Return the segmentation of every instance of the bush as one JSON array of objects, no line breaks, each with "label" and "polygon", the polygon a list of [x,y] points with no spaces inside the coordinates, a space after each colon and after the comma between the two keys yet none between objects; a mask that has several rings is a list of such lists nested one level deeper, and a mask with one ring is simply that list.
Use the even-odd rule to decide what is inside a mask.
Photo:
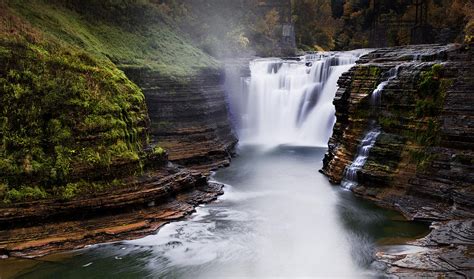
[{"label": "bush", "polygon": [[8,201],[15,202],[19,202],[31,200],[44,199],[48,197],[48,195],[44,190],[37,186],[32,187],[28,186],[23,186],[18,189],[11,189],[6,192],[5,199]]}]

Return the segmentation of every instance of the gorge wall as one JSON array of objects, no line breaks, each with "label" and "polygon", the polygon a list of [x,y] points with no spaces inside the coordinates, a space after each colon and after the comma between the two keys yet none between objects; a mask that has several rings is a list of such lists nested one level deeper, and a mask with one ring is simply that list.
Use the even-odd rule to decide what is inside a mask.
[{"label": "gorge wall", "polygon": [[228,165],[232,153],[237,140],[232,131],[229,119],[224,89],[224,75],[219,69],[209,69],[197,75],[183,78],[178,80],[162,76],[157,73],[144,70],[127,71],[127,76],[139,85],[144,92],[149,114],[151,121],[151,139],[167,150],[171,161],[207,173],[213,169]]},{"label": "gorge wall", "polygon": [[[357,182],[351,190],[358,195],[387,207],[399,210],[410,220],[434,221],[431,234],[413,244],[430,248],[424,252],[403,254],[377,253],[377,257],[388,272],[400,276],[472,276],[474,236],[473,224],[474,210],[474,76],[472,72],[474,50],[471,45],[453,45],[443,46],[433,45],[378,49],[362,57],[357,65],[339,79],[339,87],[334,101],[337,119],[325,158],[323,171],[333,183],[339,183],[343,180],[346,168],[353,162],[364,135],[372,127],[378,127],[380,133],[370,151],[365,165],[355,173]],[[388,81],[374,105],[374,91],[382,81]],[[390,79],[390,72],[397,74]]]},{"label": "gorge wall", "polygon": [[[357,66],[353,68],[340,79],[335,101],[337,120],[329,145],[329,150],[325,159],[323,172],[328,175],[332,182],[339,183],[342,179],[345,167],[353,160],[357,148],[370,120],[380,125],[382,131],[370,153],[367,163],[357,176],[359,185],[352,190],[358,194],[400,208],[408,216],[415,219],[448,219],[461,215],[472,214],[474,193],[473,159],[473,127],[474,123],[472,91],[474,80],[471,70],[472,66],[472,48],[455,45],[447,46],[419,46],[376,50],[360,59]],[[381,93],[380,105],[373,107],[370,103],[371,94],[378,84],[387,79],[388,71],[398,66],[398,76],[390,81]],[[421,206],[426,207],[431,204],[432,210],[422,210]]]},{"label": "gorge wall", "polygon": [[161,14],[153,3],[145,2],[120,3],[89,1],[74,2],[68,1],[18,1],[0,2],[0,85],[2,110],[0,117],[0,256],[37,256],[60,250],[78,248],[90,244],[137,237],[151,233],[166,223],[191,213],[198,204],[212,200],[222,193],[222,185],[207,181],[210,170],[227,164],[236,141],[228,122],[222,75],[218,62],[193,45],[171,20]]}]

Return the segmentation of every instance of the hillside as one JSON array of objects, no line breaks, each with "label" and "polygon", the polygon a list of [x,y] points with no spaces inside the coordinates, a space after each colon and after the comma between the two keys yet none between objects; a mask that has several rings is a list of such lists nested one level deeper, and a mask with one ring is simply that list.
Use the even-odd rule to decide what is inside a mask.
[{"label": "hillside", "polygon": [[20,17],[46,34],[62,42],[82,49],[92,55],[103,59],[107,58],[120,68],[137,67],[147,67],[163,75],[174,76],[182,76],[195,74],[206,68],[217,67],[217,62],[197,48],[192,46],[189,39],[173,25],[172,21],[162,14],[156,6],[149,1],[69,1],[65,0],[49,1],[36,0],[30,1],[13,0],[8,2],[8,6]]},{"label": "hillside", "polygon": [[205,69],[217,69],[219,64],[215,60],[190,44],[185,36],[179,35],[176,27],[152,5],[146,1],[80,1],[15,1],[0,1],[0,101],[2,108],[0,119],[0,201],[6,203],[55,197],[63,199],[70,199],[84,192],[90,193],[122,185],[120,178],[141,173],[146,160],[154,152],[161,154],[163,150],[157,147],[154,151],[148,147],[149,135],[149,119],[144,96],[140,88],[127,78],[122,70],[141,68],[173,80],[184,76],[188,77],[196,75]]}]

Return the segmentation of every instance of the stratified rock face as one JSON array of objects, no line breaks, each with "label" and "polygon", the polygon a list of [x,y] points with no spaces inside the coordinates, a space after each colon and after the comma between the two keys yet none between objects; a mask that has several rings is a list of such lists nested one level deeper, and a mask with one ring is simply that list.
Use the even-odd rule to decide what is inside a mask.
[{"label": "stratified rock face", "polygon": [[79,249],[87,245],[127,239],[138,238],[153,233],[163,225],[171,221],[180,219],[193,212],[195,207],[200,204],[210,202],[223,193],[221,184],[209,182],[200,172],[179,168],[171,164],[166,165],[158,164],[141,176],[129,177],[124,181],[125,185],[118,188],[83,196],[70,201],[46,200],[17,204],[13,207],[8,207],[0,209],[0,256],[29,257],[35,257],[63,250]]},{"label": "stratified rock face", "polygon": [[[352,162],[359,144],[371,121],[382,128],[382,132],[371,151],[367,162],[363,169],[358,172],[358,186],[352,190],[360,195],[377,201],[400,210],[410,219],[445,220],[457,217],[468,217],[474,215],[474,106],[473,48],[451,44],[449,46],[417,46],[398,48],[379,49],[361,58],[357,66],[341,77],[335,101],[337,120],[324,163],[323,172],[328,175],[332,182],[339,183],[342,179],[345,167]],[[379,104],[375,105],[371,101],[371,95],[376,86],[388,78],[388,71],[398,66],[398,76],[390,81],[382,92]]]},{"label": "stratified rock face", "polygon": [[167,150],[171,161],[206,173],[215,168],[228,165],[232,153],[237,140],[231,128],[223,84],[223,75],[220,71],[212,70],[195,77],[183,78],[175,80],[160,76],[157,73],[139,69],[141,70],[128,70],[126,75],[139,85],[144,92],[151,121],[151,130],[152,140]]},{"label": "stratified rock face", "polygon": [[[430,235],[411,244],[415,247],[415,251],[394,252],[378,251],[374,266],[387,274],[403,278],[428,277],[471,278],[474,273],[474,234],[473,230],[474,204],[474,90],[473,60],[474,49],[470,46],[449,45],[445,46],[414,46],[376,50],[361,58],[357,65],[340,78],[335,101],[337,120],[324,161],[323,172],[335,183],[341,182],[346,167],[353,161],[360,143],[369,127],[378,126],[381,131],[364,167],[357,172],[357,185],[352,189],[356,194],[401,211],[408,219],[437,221]],[[382,82],[388,79],[390,69],[397,69],[397,76],[390,80],[381,93],[380,99],[374,101],[372,92]]]}]

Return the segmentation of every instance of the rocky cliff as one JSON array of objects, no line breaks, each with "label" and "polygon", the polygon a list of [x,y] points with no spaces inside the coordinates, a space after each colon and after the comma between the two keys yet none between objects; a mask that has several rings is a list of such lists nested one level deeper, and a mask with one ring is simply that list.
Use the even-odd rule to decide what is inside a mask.
[{"label": "rocky cliff", "polygon": [[178,80],[162,76],[155,72],[143,70],[129,70],[126,75],[139,85],[144,92],[149,114],[151,121],[151,130],[152,140],[157,142],[169,152],[169,159],[173,162],[207,173],[211,170],[228,165],[232,153],[237,140],[232,131],[229,120],[227,105],[224,89],[224,77],[221,71],[213,69],[209,69],[198,75],[182,78]]},{"label": "rocky cliff", "polygon": [[216,61],[191,44],[169,19],[161,14],[155,5],[149,2],[45,1],[12,1],[0,1],[0,256],[35,256],[58,250],[75,248],[94,243],[140,236],[154,231],[170,220],[178,219],[192,212],[197,204],[210,201],[222,193],[222,186],[208,181],[207,175],[211,169],[228,164],[235,140],[228,122],[222,76]]},{"label": "rocky cliff", "polygon": [[[364,167],[357,172],[357,184],[352,190],[356,194],[401,211],[408,218],[414,220],[438,221],[439,229],[431,234],[444,235],[443,241],[429,243],[433,246],[442,243],[454,244],[450,252],[459,255],[448,260],[440,260],[436,257],[448,251],[435,250],[425,254],[425,264],[404,264],[384,259],[394,266],[416,270],[421,274],[432,276],[442,271],[464,270],[469,274],[474,268],[472,262],[472,249],[474,242],[474,233],[472,229],[472,219],[474,215],[474,97],[473,46],[450,45],[446,46],[413,46],[397,48],[378,49],[362,57],[356,66],[341,77],[335,100],[337,120],[324,162],[323,172],[336,184],[342,181],[345,169],[354,159],[361,141],[370,125],[379,127],[381,131]],[[388,80],[390,70],[396,71],[396,76],[390,80],[381,93],[380,100],[375,104],[371,100],[374,89],[382,82]],[[440,264],[427,265],[427,261],[436,262],[435,257],[438,261],[449,262],[451,269],[443,269]],[[462,225],[452,230],[450,220],[459,220]],[[468,264],[462,262],[467,257]]]}]

